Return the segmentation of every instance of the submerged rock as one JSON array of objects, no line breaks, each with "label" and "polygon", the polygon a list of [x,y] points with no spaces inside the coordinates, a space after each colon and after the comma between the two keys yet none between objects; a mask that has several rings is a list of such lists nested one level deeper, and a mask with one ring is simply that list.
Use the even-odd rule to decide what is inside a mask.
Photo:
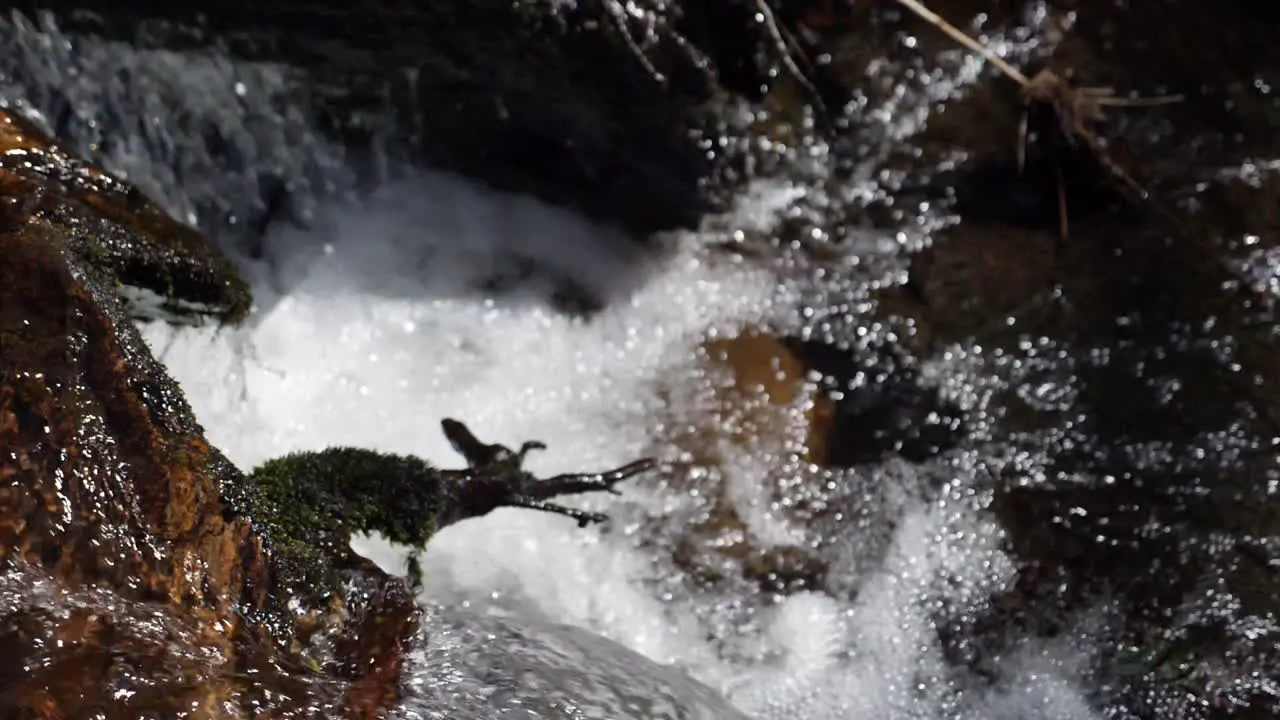
[{"label": "submerged rock", "polygon": [[[669,398],[670,429],[662,440],[677,454],[668,489],[704,500],[695,521],[679,524],[673,542],[675,564],[703,582],[717,583],[729,576],[740,576],[769,589],[793,589],[815,585],[824,568],[808,555],[807,548],[789,545],[774,547],[751,535],[745,520],[757,495],[781,501],[794,494],[784,480],[804,468],[825,463],[832,403],[806,376],[806,368],[781,340],[755,328],[730,337],[706,338],[699,351],[698,366],[707,376],[707,392],[695,397]],[[744,468],[730,464],[745,455],[762,458],[791,457],[792,462],[746,478]]]},{"label": "submerged rock", "polygon": [[935,389],[920,385],[917,369],[889,349],[856,353],[811,340],[775,337],[753,328],[730,337],[714,337],[703,342],[699,361],[708,378],[706,397],[672,399],[669,442],[676,457],[668,489],[703,499],[698,518],[675,531],[675,564],[703,583],[717,583],[737,574],[772,594],[827,587],[827,563],[822,548],[841,533],[813,533],[779,544],[749,531],[765,511],[810,531],[831,524],[846,527],[870,511],[856,507],[875,493],[860,488],[859,503],[832,503],[833,497],[853,495],[854,478],[838,472],[852,466],[869,466],[894,456],[918,463],[956,445],[959,429],[958,411],[941,402]]},{"label": "submerged rock", "polygon": [[[845,393],[846,418],[891,429],[842,446],[827,439],[826,461],[851,466],[894,452],[915,463],[939,454],[987,494],[1020,567],[1015,586],[994,598],[987,615],[940,628],[951,659],[1003,684],[1001,659],[1028,634],[1055,637],[1078,631],[1096,652],[1093,703],[1108,717],[1246,718],[1275,716],[1280,707],[1280,574],[1276,443],[1280,433],[1280,348],[1275,330],[1280,292],[1280,147],[1277,143],[1276,56],[1266,51],[1280,27],[1275,6],[1252,2],[1208,4],[1185,0],[1146,0],[1116,5],[1032,0],[1002,4],[934,0],[929,7],[987,42],[1030,77],[1048,67],[1080,87],[1113,88],[1119,94],[1100,122],[1089,121],[1115,168],[1096,151],[1072,145],[1033,107],[1025,157],[1018,152],[1024,105],[1016,84],[977,62],[937,28],[893,3],[782,3],[780,15],[817,63],[812,76],[827,97],[849,105],[850,143],[832,148],[830,182],[805,187],[780,234],[759,244],[802,246],[805,261],[854,280],[848,295],[815,307],[814,336],[829,343],[817,356],[884,327],[895,352],[919,359],[966,403],[968,432],[943,405],[919,401],[920,379],[906,373],[900,395],[891,376],[866,386],[870,394]],[[721,558],[746,556],[750,527],[727,502],[707,502],[706,532],[677,559],[700,579],[719,580],[739,568]],[[876,192],[852,199],[839,185],[873,174]],[[822,263],[844,245],[862,273]],[[1151,192],[1135,203],[1116,166]],[[869,308],[829,324],[834,302]],[[715,498],[721,481],[714,471],[694,477]],[[865,240],[866,229],[894,239],[893,253]],[[795,354],[816,369],[825,361],[802,348]],[[750,231],[732,249],[755,251]],[[1182,96],[1178,102],[1145,102],[1168,93]],[[1106,630],[1080,630],[1082,615]]]},{"label": "submerged rock", "polygon": [[728,705],[721,697],[677,668],[654,663],[623,646],[579,628],[530,620],[478,615],[460,610],[441,609],[427,612],[405,668],[405,694],[403,710],[395,717],[416,718],[430,713],[453,720],[507,720],[543,718],[608,718],[612,720],[745,720],[745,715]]}]

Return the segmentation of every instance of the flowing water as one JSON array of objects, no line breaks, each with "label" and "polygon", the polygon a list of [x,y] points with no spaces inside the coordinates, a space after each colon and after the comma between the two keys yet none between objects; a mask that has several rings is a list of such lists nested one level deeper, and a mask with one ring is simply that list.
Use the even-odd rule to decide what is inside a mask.
[{"label": "flowing water", "polygon": [[[16,20],[4,25],[0,69],[7,99],[27,101],[65,139],[231,244],[245,224],[266,224],[265,241],[239,258],[258,301],[245,328],[225,329],[145,323],[145,338],[184,388],[211,440],[242,468],[291,450],[346,444],[416,454],[443,466],[460,464],[438,429],[441,417],[461,417],[485,440],[511,445],[538,438],[550,447],[529,462],[536,474],[610,467],[651,452],[678,461],[665,439],[698,417],[699,402],[721,379],[697,358],[705,337],[763,325],[792,334],[844,334],[851,344],[893,343],[893,331],[864,317],[857,298],[902,267],[902,257],[941,217],[925,206],[896,233],[867,232],[850,255],[818,272],[790,261],[747,260],[707,248],[734,229],[765,236],[812,187],[760,183],[735,211],[644,254],[614,231],[532,200],[496,193],[454,177],[394,167],[355,194],[358,158],[330,146],[308,124],[299,92],[284,69],[234,62],[214,53],[141,52]],[[406,717],[468,717],[468,703],[484,701],[514,717],[682,717],[715,717],[714,700],[680,680],[679,669],[718,691],[746,716],[759,719],[1092,718],[1111,692],[1095,673],[1108,610],[1083,613],[1052,638],[1012,637],[979,663],[957,658],[996,597],[1017,580],[1002,529],[990,511],[992,472],[1043,473],[1045,460],[1026,443],[997,441],[990,407],[1013,376],[1040,378],[1020,395],[1040,410],[1071,407],[1070,360],[1045,343],[1015,367],[972,345],[951,347],[921,365],[919,380],[965,411],[972,436],[990,439],[915,462],[895,456],[821,476],[784,447],[745,446],[714,437],[724,480],[755,544],[820,546],[828,563],[824,585],[790,593],[767,592],[752,584],[698,585],[672,557],[679,530],[701,507],[696,485],[635,480],[621,497],[581,501],[614,516],[609,525],[581,530],[562,517],[505,509],[441,531],[425,557],[430,637],[417,638],[410,670]],[[806,525],[770,494],[780,473],[812,486],[836,512]],[[906,91],[916,110],[976,77],[959,55],[953,69]],[[554,296],[568,280],[607,301],[586,321],[556,312]],[[375,538],[360,538],[356,546],[395,572],[403,556]],[[886,111],[886,143],[903,141],[921,116]],[[625,656],[604,637],[672,669],[630,670]],[[846,192],[874,196],[886,178],[868,170]],[[648,708],[591,697],[601,687],[652,703]],[[271,223],[271,189],[284,187],[290,209]]]}]

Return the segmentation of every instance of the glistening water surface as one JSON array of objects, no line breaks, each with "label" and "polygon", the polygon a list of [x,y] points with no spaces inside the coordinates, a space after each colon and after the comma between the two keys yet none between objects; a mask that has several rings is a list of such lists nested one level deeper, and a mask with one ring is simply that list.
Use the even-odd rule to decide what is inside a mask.
[{"label": "glistening water surface", "polygon": [[[943,346],[918,365],[913,382],[964,410],[968,440],[948,450],[910,457],[892,453],[840,469],[813,469],[796,456],[784,430],[744,443],[706,409],[724,379],[701,350],[708,335],[731,336],[748,326],[864,348],[897,344],[897,331],[872,319],[868,293],[902,268],[906,250],[924,241],[941,216],[927,205],[907,210],[900,231],[864,231],[828,264],[743,258],[708,248],[738,228],[763,237],[795,207],[879,195],[899,177],[876,166],[912,134],[931,104],[975,78],[974,66],[962,59],[863,103],[883,115],[885,136],[834,199],[830,187],[760,183],[737,210],[646,255],[608,229],[527,199],[496,194],[447,176],[399,171],[361,198],[325,198],[353,185],[353,166],[308,127],[287,75],[277,68],[244,65],[213,54],[144,52],[16,23],[4,26],[0,67],[9,99],[26,98],[60,134],[205,227],[222,230],[264,213],[263,187],[285,186],[308,223],[306,230],[282,221],[269,228],[260,257],[241,257],[259,308],[242,329],[143,327],[148,341],[183,386],[212,441],[242,468],[289,450],[343,443],[417,454],[443,465],[460,464],[437,429],[440,417],[462,417],[485,439],[512,444],[539,438],[551,448],[529,463],[536,473],[609,467],[651,452],[672,463],[666,477],[633,482],[622,497],[583,500],[614,515],[608,526],[579,530],[563,518],[507,509],[445,530],[427,552],[425,603],[441,607],[410,671],[418,716],[466,717],[465,703],[494,681],[481,671],[521,659],[473,636],[504,637],[511,625],[563,623],[584,628],[702,680],[753,718],[1092,718],[1128,686],[1113,634],[1115,608],[1102,596],[1074,607],[1051,634],[1025,627],[990,628],[994,598],[1006,598],[1021,580],[992,506],[996,478],[1033,491],[1108,480],[1058,465],[1064,447],[1092,448],[1079,374],[1106,362],[1112,349],[1073,346],[1061,339],[1029,335],[996,347],[967,342]],[[712,495],[727,498],[753,547],[806,547],[824,563],[821,581],[783,590],[745,581],[706,582],[683,556],[686,528],[705,521]],[[1119,448],[1149,467],[1232,446],[1230,428],[1175,449],[1136,440]],[[609,302],[589,320],[569,319],[551,300],[570,281]],[[549,634],[569,666],[587,662],[591,641]],[[802,392],[782,413],[782,426],[802,426],[814,394]],[[357,545],[391,569],[400,564],[397,550],[363,538]],[[1061,525],[1099,514],[1081,502],[1061,515],[1026,520]],[[691,455],[678,440],[697,433],[713,464]],[[852,395],[887,379],[868,371],[842,390]],[[1149,705],[1184,718],[1195,712],[1157,695]],[[1041,592],[1067,592],[1058,577],[1032,579]],[[1160,663],[1137,657],[1129,674],[1140,677]],[[561,706],[561,717],[592,717],[589,709]],[[1111,552],[1102,533],[1085,554]],[[1238,610],[1187,607],[1239,620]],[[569,696],[582,688],[553,686],[538,691]],[[692,689],[673,701],[696,703]]]}]

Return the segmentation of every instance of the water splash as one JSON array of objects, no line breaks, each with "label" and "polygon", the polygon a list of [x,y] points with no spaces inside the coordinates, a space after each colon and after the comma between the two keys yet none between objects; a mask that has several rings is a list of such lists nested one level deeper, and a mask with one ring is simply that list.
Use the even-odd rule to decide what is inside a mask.
[{"label": "water splash", "polygon": [[[146,325],[145,337],[180,381],[213,441],[243,468],[289,450],[343,443],[417,454],[446,465],[453,454],[434,429],[442,416],[461,416],[482,436],[510,444],[537,437],[552,448],[529,462],[537,473],[612,466],[652,448],[667,395],[704,393],[713,379],[694,359],[703,337],[752,325],[829,335],[868,334],[857,304],[837,296],[865,297],[864,275],[818,285],[818,305],[796,304],[797,287],[814,279],[776,266],[708,252],[701,233],[677,237],[659,254],[642,254],[609,231],[531,201],[483,191],[443,176],[426,174],[380,188],[361,205],[311,204],[309,231],[279,224],[267,236],[260,259],[241,258],[260,303],[248,327],[223,331]],[[583,627],[710,684],[753,718],[907,718],[1006,717],[1031,710],[1048,717],[1091,717],[1081,689],[1088,644],[1023,642],[1019,652],[993,656],[982,673],[953,658],[938,629],[976,624],[989,596],[1009,586],[1014,573],[981,483],[998,457],[962,453],[923,464],[892,461],[831,476],[825,501],[861,512],[864,521],[849,525],[837,511],[825,528],[832,588],[782,597],[739,584],[701,590],[672,563],[671,535],[660,530],[698,500],[638,485],[619,501],[589,500],[617,516],[611,528],[584,532],[556,518],[508,509],[442,532],[426,557],[428,600],[506,617],[537,619]],[[124,45],[62,36],[53,26],[14,19],[0,30],[11,48],[0,56],[8,97],[25,100],[80,149],[162,198],[179,215],[209,227],[268,214],[264,182],[315,200],[351,186],[354,172],[306,123],[305,99],[283,69],[233,62],[214,53],[138,52]],[[747,531],[772,543],[810,534],[760,487],[740,481],[763,458],[741,449],[724,466],[738,476],[739,501],[757,506]],[[969,354],[958,351],[934,370],[974,410],[987,407],[991,377],[962,371]],[[585,322],[554,312],[552,296],[567,278],[608,299],[603,311]],[[443,631],[423,662],[465,674],[478,668],[464,640],[469,630]],[[870,235],[855,251],[868,260],[903,253],[903,242]],[[769,234],[773,217],[720,217],[717,232],[746,227]],[[358,545],[392,570],[400,567],[397,551],[368,538]],[[760,192],[786,209],[797,187]],[[767,465],[791,469],[788,457],[766,456]],[[878,186],[852,185],[870,197]],[[561,706],[564,718],[587,712]],[[888,327],[869,333],[892,341]],[[1051,389],[1036,401],[1055,402]]]}]

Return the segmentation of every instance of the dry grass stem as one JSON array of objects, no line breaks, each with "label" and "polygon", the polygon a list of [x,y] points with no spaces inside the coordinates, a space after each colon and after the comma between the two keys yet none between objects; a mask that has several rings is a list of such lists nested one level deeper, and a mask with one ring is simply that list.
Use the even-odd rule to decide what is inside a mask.
[{"label": "dry grass stem", "polygon": [[[1075,88],[1065,78],[1045,68],[1031,79],[1003,60],[988,48],[955,27],[916,0],[895,0],[902,6],[936,27],[954,40],[987,60],[1022,87],[1023,114],[1020,119],[1017,159],[1019,171],[1024,168],[1028,141],[1028,110],[1035,105],[1047,106],[1056,119],[1061,136],[1070,146],[1084,145],[1098,164],[1126,191],[1141,200],[1148,199],[1148,192],[1122,168],[1111,159],[1101,141],[1089,128],[1089,124],[1103,120],[1102,107],[1152,107],[1181,101],[1183,96],[1175,95],[1146,98],[1118,98],[1112,88]],[[1056,168],[1058,187],[1059,222],[1061,238],[1065,240],[1068,232],[1065,184],[1061,165]]]},{"label": "dry grass stem", "polygon": [[954,40],[987,60],[1009,77],[1025,87],[1030,82],[1028,78],[989,49],[936,14],[916,0],[897,0],[898,3],[937,27]]}]

